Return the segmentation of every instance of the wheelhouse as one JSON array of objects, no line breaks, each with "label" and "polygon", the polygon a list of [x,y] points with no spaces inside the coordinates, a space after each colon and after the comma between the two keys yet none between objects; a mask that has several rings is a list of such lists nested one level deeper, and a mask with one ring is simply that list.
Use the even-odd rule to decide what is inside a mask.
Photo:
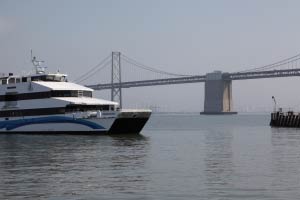
[{"label": "wheelhouse", "polygon": [[58,74],[37,74],[30,76],[14,76],[11,74],[8,75],[10,76],[6,76],[0,77],[0,85],[11,85],[23,82],[41,81],[54,82],[67,82],[67,76],[68,75],[56,73]]}]

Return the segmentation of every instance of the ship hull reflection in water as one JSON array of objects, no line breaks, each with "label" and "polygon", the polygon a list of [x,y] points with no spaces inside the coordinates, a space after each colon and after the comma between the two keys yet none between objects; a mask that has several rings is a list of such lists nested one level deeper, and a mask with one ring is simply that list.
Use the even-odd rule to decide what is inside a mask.
[{"label": "ship hull reflection in water", "polygon": [[143,170],[148,161],[146,159],[149,148],[149,139],[141,135],[109,136],[47,135],[1,135],[0,146],[1,155],[0,164],[0,195],[1,199],[24,197],[37,198],[58,196],[65,198],[71,196],[89,194],[87,198],[91,199],[91,191],[96,194],[101,193],[103,197],[126,190],[128,192],[144,191],[149,179]]}]

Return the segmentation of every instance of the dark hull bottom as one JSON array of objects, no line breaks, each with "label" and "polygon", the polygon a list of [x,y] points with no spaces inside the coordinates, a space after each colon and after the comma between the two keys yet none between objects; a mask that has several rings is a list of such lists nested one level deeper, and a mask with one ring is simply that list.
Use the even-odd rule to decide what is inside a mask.
[{"label": "dark hull bottom", "polygon": [[109,131],[29,131],[31,132],[25,131],[9,131],[1,132],[0,130],[0,134],[62,134],[83,135],[103,135],[118,134],[122,135],[123,134],[137,134],[141,131],[148,120],[150,118],[118,118],[120,119],[116,119]]},{"label": "dark hull bottom", "polygon": [[110,134],[136,134],[141,132],[139,131],[141,131],[148,120],[150,118],[117,118],[108,132]]}]

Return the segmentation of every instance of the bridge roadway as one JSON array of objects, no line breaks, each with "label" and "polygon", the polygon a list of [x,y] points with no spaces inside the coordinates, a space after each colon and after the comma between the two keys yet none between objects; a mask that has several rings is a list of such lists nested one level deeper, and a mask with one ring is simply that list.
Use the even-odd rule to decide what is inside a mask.
[{"label": "bridge roadway", "polygon": [[[225,73],[222,73],[222,79],[227,81],[238,80],[255,79],[268,78],[287,77],[300,76],[300,67],[295,69],[273,70],[262,71],[250,72]],[[196,75],[194,76],[188,76],[176,78],[156,79],[151,80],[133,81],[122,82],[121,84],[121,88],[141,87],[148,86],[166,85],[190,83],[205,82],[207,81],[207,76],[205,75]],[[86,86],[95,90],[104,90],[113,88],[111,83],[105,83],[103,84],[88,85]],[[114,88],[118,88],[120,87],[120,83],[114,83]]]}]

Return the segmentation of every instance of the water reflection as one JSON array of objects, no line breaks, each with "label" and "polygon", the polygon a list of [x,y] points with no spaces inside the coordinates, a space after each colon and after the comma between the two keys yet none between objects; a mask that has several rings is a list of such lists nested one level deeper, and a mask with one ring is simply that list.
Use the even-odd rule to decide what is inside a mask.
[{"label": "water reflection", "polygon": [[294,143],[291,145],[299,145],[300,137],[300,129],[298,128],[271,128],[272,138],[272,145],[278,145],[282,144],[283,145],[282,143],[290,142]]},{"label": "water reflection", "polygon": [[112,136],[112,147],[113,154],[111,154],[109,165],[109,177],[110,181],[104,187],[112,189],[116,191],[129,191],[134,192],[138,190],[143,191],[146,189],[147,183],[149,180],[147,171],[145,167],[147,159],[147,155],[149,148],[149,139],[141,135],[129,135],[125,136],[122,135],[118,136]]},{"label": "water reflection", "polygon": [[[272,148],[272,177],[274,177],[272,183],[273,189],[281,191],[282,198],[284,199],[285,195],[288,195],[288,191],[297,191],[300,186],[299,180],[300,168],[299,170],[300,162],[300,129],[290,128],[272,128],[271,130],[272,134],[271,138]],[[297,194],[293,194],[298,197],[300,194],[298,191]]]},{"label": "water reflection", "polygon": [[205,135],[205,143],[206,147],[205,164],[206,169],[205,170],[206,180],[205,184],[207,188],[208,196],[222,196],[227,187],[227,189],[231,188],[233,169],[233,160],[232,143],[233,137],[231,132],[223,131],[219,129],[217,130],[212,130],[208,131]]},{"label": "water reflection", "polygon": [[123,191],[126,186],[127,191],[138,189],[141,191],[147,186],[147,176],[144,175],[144,169],[147,159],[147,154],[149,147],[149,139],[140,135],[124,136],[89,136],[67,135],[46,136],[40,135],[0,135],[0,197],[16,199],[19,197],[30,197],[35,198],[48,197],[54,194],[57,196],[71,196],[77,194],[82,194],[88,191],[98,191],[102,194],[114,192]]}]

